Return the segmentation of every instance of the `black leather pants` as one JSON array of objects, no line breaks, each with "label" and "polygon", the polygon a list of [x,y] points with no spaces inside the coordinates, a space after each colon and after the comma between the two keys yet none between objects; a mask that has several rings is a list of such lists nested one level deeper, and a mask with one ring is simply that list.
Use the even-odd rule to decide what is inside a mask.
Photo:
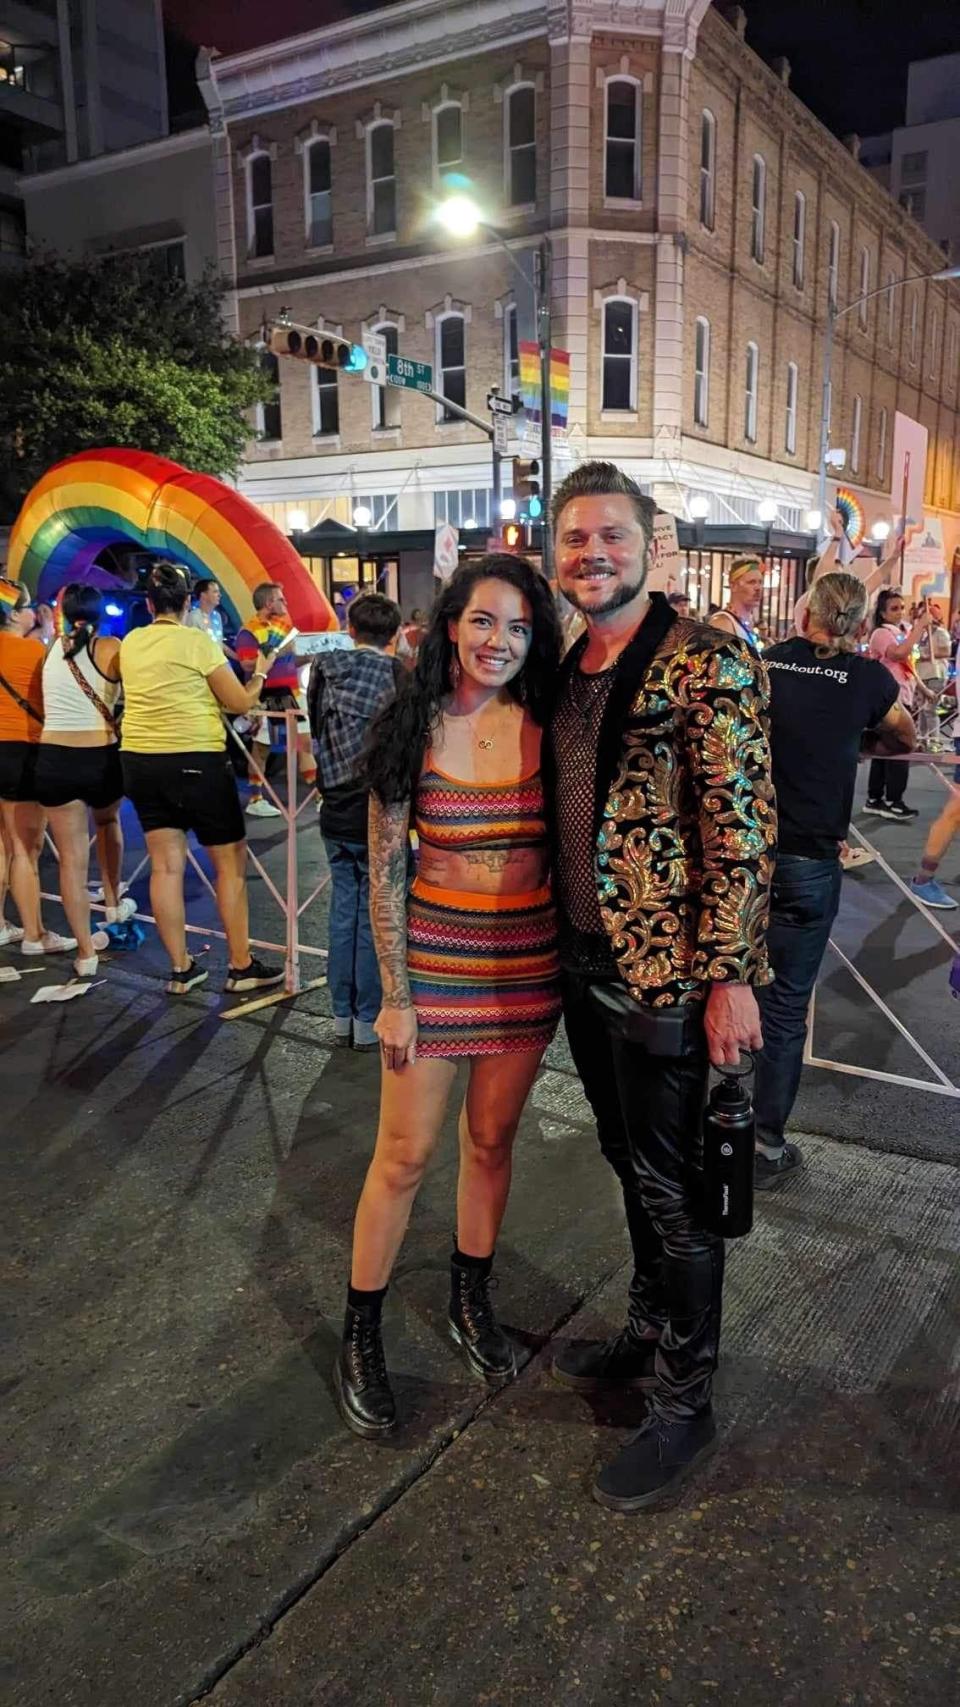
[{"label": "black leather pants", "polygon": [[701,1029],[696,1050],[677,1059],[650,1055],[642,1045],[612,1036],[589,996],[590,980],[565,972],[563,990],[565,1024],[573,1058],[595,1116],[601,1150],[621,1181],[635,1267],[630,1289],[629,1320],[636,1333],[658,1340],[653,1408],[668,1420],[689,1418],[709,1404],[719,1344],[724,1253],[723,1240],[698,1226],[690,1191],[690,1170],[698,1155],[708,1070],[706,1043]]}]

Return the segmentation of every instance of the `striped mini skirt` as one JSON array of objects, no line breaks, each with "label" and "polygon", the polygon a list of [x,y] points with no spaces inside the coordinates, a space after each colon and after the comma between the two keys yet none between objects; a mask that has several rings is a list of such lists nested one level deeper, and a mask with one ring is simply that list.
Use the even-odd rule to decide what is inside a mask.
[{"label": "striped mini skirt", "polygon": [[555,912],[549,888],[518,895],[487,895],[457,892],[435,887],[416,878],[408,901],[407,926],[409,983],[418,1021],[417,1056],[427,1058],[454,1058],[545,1049],[555,1033],[561,1010]]}]

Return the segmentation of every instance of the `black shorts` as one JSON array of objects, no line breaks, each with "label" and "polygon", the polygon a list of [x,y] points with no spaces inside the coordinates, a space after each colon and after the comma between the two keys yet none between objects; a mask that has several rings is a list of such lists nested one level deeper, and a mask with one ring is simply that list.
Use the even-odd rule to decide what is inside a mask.
[{"label": "black shorts", "polygon": [[124,783],[117,743],[93,748],[79,748],[51,743],[41,743],[37,750],[36,771],[36,798],[43,806],[56,808],[78,800],[92,809],[102,809],[119,801],[124,793]]},{"label": "black shorts", "polygon": [[11,802],[32,802],[37,799],[35,788],[35,772],[36,758],[39,748],[38,743],[19,741],[0,741],[0,800]]},{"label": "black shorts", "polygon": [[142,754],[123,751],[121,759],[126,795],[134,806],[144,833],[160,829],[192,830],[200,844],[207,847],[244,841],[246,832],[233,771],[225,752],[184,752],[168,754]]}]

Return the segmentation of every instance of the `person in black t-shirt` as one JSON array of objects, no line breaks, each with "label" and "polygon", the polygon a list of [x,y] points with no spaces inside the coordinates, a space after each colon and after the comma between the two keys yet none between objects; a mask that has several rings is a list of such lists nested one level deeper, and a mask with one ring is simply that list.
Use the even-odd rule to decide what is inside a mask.
[{"label": "person in black t-shirt", "polygon": [[865,584],[850,573],[832,572],[813,584],[801,622],[802,633],[764,653],[771,686],[771,747],[779,826],[778,853],[773,882],[768,948],[776,981],[758,990],[764,1042],[756,1063],[755,1107],[757,1139],[755,1184],[764,1190],[801,1164],[799,1148],[785,1141],[784,1131],[799,1085],[808,1004],[839,905],[841,878],[840,847],[849,829],[862,731],[877,730],[886,747],[895,752],[909,751],[916,741],[912,719],[899,700],[897,682],[884,666],[854,650],[868,610]]}]

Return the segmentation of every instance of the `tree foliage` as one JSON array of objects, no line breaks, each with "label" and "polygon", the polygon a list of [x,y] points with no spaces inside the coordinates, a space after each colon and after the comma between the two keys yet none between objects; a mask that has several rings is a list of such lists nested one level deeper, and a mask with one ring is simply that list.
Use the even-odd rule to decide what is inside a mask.
[{"label": "tree foliage", "polygon": [[148,256],[134,255],[88,260],[44,259],[21,271],[0,274],[0,520],[11,521],[28,490],[53,462],[82,450],[108,445],[135,448],[168,456],[198,471],[221,475],[235,473],[252,430],[245,412],[271,394],[256,352],[228,335],[222,322],[222,285],[211,275],[192,285],[151,271]]}]

